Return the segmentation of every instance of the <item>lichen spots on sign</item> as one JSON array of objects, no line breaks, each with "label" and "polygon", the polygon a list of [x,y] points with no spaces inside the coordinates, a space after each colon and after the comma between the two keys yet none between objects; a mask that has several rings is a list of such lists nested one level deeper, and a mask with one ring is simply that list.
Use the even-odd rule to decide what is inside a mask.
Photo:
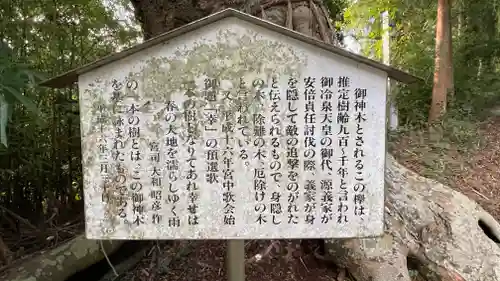
[{"label": "lichen spots on sign", "polygon": [[[260,79],[267,84],[271,77],[291,76],[299,77],[301,69],[307,66],[307,60],[305,54],[278,40],[262,39],[256,32],[247,29],[243,32],[236,32],[229,29],[221,29],[216,35],[214,40],[201,39],[178,48],[170,56],[157,56],[147,59],[140,71],[129,73],[128,79],[134,79],[140,82],[140,99],[150,101],[157,104],[165,104],[169,101],[195,102],[199,110],[207,104],[201,93],[205,79],[209,78],[218,80],[221,84],[219,90],[224,92],[230,98],[225,101],[219,101],[216,106],[224,110],[234,111],[242,104],[248,105],[249,114],[260,111],[260,104],[255,98],[257,94],[254,87],[248,87],[250,92],[247,96],[241,96],[236,90],[242,80],[251,86],[255,80]],[[153,113],[154,121],[148,126],[159,136],[165,133],[157,122],[164,122],[165,106],[157,108]],[[180,108],[179,117],[182,113],[182,109],[186,108],[185,104]],[[191,101],[184,101],[186,98]]]},{"label": "lichen spots on sign", "polygon": [[143,98],[149,99],[160,102],[170,100],[173,93],[184,92],[191,83],[198,82],[205,77],[231,81],[235,84],[239,84],[239,79],[251,73],[259,74],[263,78],[267,78],[274,74],[285,74],[292,75],[306,65],[305,56],[294,51],[292,47],[278,41],[260,39],[256,33],[249,31],[243,35],[229,30],[222,30],[217,35],[217,40],[213,42],[201,40],[192,44],[189,48],[185,45],[182,50],[177,50],[174,55],[167,57],[155,57],[147,60],[143,69],[139,73],[133,74],[133,78],[139,78],[143,83]]}]

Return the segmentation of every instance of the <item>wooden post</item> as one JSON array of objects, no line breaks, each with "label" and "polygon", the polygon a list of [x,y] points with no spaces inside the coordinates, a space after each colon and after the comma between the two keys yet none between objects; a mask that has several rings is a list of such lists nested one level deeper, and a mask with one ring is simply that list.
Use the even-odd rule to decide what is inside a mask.
[{"label": "wooden post", "polygon": [[245,257],[244,244],[245,244],[244,240],[227,240],[226,261],[226,266],[228,281],[245,281]]},{"label": "wooden post", "polygon": [[[382,29],[382,45],[383,63],[390,66],[390,38],[389,19],[389,15],[388,11],[384,11],[381,15]],[[398,113],[396,108],[395,103],[394,97],[391,96],[391,84],[388,78],[387,87],[388,101],[390,108],[389,115],[389,119],[388,121],[390,130],[396,130],[398,127]]]}]

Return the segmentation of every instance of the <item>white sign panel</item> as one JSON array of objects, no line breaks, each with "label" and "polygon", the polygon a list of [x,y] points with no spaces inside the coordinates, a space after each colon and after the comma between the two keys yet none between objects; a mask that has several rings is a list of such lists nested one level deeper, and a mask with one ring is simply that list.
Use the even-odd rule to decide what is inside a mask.
[{"label": "white sign panel", "polygon": [[383,232],[386,89],[386,74],[313,46],[235,18],[227,18],[97,69],[79,77],[81,108],[85,211],[87,237],[94,239],[225,239],[320,238],[359,237],[379,235]]}]

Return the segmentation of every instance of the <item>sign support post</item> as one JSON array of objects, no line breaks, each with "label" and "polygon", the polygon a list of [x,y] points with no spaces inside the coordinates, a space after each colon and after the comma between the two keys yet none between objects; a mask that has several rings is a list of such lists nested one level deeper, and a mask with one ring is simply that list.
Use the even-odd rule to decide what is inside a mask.
[{"label": "sign support post", "polygon": [[239,240],[227,240],[226,261],[226,266],[228,281],[245,281],[245,252],[244,250],[245,240],[241,239]]}]

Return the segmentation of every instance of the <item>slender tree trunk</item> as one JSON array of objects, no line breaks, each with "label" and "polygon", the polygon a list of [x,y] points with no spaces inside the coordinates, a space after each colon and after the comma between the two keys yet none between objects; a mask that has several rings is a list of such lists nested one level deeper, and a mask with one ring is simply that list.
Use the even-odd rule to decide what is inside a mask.
[{"label": "slender tree trunk", "polygon": [[438,0],[436,31],[435,64],[434,81],[431,107],[429,115],[429,122],[432,123],[440,120],[444,113],[446,113],[447,103],[447,99],[448,93],[453,93],[453,76],[452,53],[452,48],[451,25],[450,19],[451,7],[450,0]]},{"label": "slender tree trunk", "polygon": [[453,56],[453,33],[452,29],[453,23],[451,17],[452,5],[452,1],[454,0],[447,0],[448,4],[447,31],[448,31],[447,36],[449,44],[447,45],[448,51],[449,75],[449,83],[450,87],[447,93],[449,98],[454,96],[454,77]]}]

